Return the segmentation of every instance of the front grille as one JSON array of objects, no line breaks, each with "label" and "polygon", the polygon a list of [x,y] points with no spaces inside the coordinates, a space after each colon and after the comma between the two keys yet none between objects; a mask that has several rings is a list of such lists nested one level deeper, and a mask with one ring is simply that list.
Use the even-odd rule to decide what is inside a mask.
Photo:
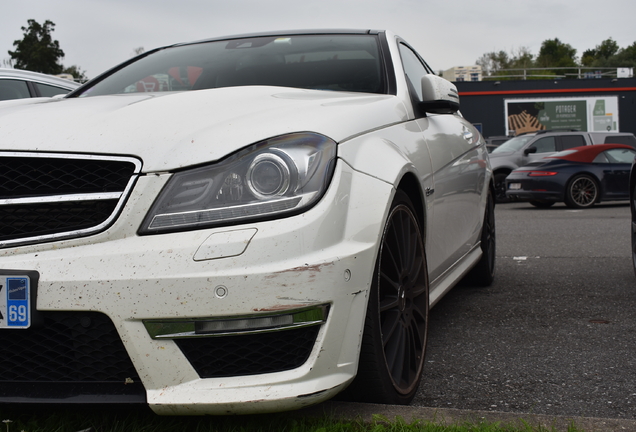
[{"label": "front grille", "polygon": [[0,401],[9,401],[13,398],[32,398],[36,400],[67,398],[79,398],[86,402],[97,395],[101,400],[110,396],[139,401],[145,400],[145,390],[112,322],[106,315],[95,312],[37,312],[37,321],[31,328],[23,330],[3,329],[0,333]]},{"label": "front grille", "polygon": [[174,340],[201,378],[212,378],[253,375],[283,371],[297,368],[306,362],[314,346],[320,327],[317,325],[303,328],[274,332],[242,335],[183,339]]},{"label": "front grille", "polygon": [[134,165],[128,162],[99,159],[69,159],[50,154],[46,157],[1,157],[0,162],[0,193],[3,197],[52,195],[105,192],[121,192],[126,186],[134,170]]},{"label": "front grille", "polygon": [[0,240],[18,239],[35,235],[40,236],[74,230],[84,230],[104,221],[114,212],[118,200],[110,200],[106,201],[94,201],[72,202],[29,204],[0,206]]},{"label": "front grille", "polygon": [[141,165],[137,159],[122,157],[105,157],[35,153],[0,152],[0,247],[4,247],[88,235],[102,230],[115,219],[139,173]]}]

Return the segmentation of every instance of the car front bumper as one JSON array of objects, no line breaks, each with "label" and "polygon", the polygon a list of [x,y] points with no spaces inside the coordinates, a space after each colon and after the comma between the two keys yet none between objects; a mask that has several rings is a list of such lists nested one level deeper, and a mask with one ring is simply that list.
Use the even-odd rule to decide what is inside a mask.
[{"label": "car front bumper", "polygon": [[[111,320],[145,388],[147,403],[159,414],[218,414],[266,412],[298,408],[328,399],[344,388],[355,376],[369,288],[373,274],[379,236],[393,192],[390,184],[353,170],[345,163],[339,160],[330,188],[319,204],[303,214],[276,220],[219,228],[159,235],[137,236],[136,232],[147,210],[170,175],[148,175],[140,177],[121,215],[107,231],[90,237],[0,250],[0,268],[35,271],[39,273],[36,311],[101,312]],[[144,323],[151,320],[231,319],[235,317],[255,317],[327,304],[327,320],[320,326],[306,361],[293,369],[260,374],[203,378],[172,338],[153,339]],[[222,337],[190,338],[192,344]]]}]

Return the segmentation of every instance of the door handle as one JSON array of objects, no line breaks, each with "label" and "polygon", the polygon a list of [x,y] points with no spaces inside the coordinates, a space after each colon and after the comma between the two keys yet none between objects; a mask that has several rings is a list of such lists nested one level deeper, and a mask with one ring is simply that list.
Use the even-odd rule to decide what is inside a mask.
[{"label": "door handle", "polygon": [[465,126],[463,126],[463,130],[462,135],[465,140],[470,143],[473,143],[473,140],[474,136],[471,130],[469,129]]}]

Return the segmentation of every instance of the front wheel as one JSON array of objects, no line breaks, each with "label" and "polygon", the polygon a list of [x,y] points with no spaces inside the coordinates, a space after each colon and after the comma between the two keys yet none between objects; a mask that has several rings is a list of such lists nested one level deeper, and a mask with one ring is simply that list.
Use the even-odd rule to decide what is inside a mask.
[{"label": "front wheel", "polygon": [[599,188],[595,180],[588,175],[582,174],[574,177],[569,183],[566,191],[565,202],[568,207],[575,208],[591,208],[599,198]]},{"label": "front wheel", "polygon": [[496,245],[495,215],[494,208],[494,198],[490,192],[488,195],[482,228],[481,237],[481,244],[482,256],[480,260],[468,274],[464,280],[471,285],[484,287],[491,285],[494,280],[495,275]]},{"label": "front wheel", "polygon": [[403,191],[397,191],[382,236],[368,304],[357,376],[344,394],[344,398],[361,402],[408,405],[414,397],[419,385],[422,373],[427,340],[429,300],[427,265],[421,230],[411,201]]},{"label": "front wheel", "polygon": [[494,175],[495,197],[497,203],[506,203],[510,201],[506,194],[506,185],[505,180],[509,173],[497,173]]}]

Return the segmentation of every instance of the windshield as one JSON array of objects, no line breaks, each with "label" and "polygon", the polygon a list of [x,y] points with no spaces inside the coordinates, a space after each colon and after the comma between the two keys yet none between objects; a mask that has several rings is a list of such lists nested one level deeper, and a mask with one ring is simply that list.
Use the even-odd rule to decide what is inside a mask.
[{"label": "windshield", "polygon": [[505,142],[492,151],[492,153],[499,153],[514,152],[520,150],[528,141],[534,137],[534,135],[525,135],[521,136],[517,136]]},{"label": "windshield", "polygon": [[153,52],[116,71],[83,91],[79,97],[128,93],[184,91],[236,86],[260,85],[357,92],[384,93],[385,86],[377,37],[372,35],[300,35],[296,36],[250,38],[197,43],[170,47]]}]

